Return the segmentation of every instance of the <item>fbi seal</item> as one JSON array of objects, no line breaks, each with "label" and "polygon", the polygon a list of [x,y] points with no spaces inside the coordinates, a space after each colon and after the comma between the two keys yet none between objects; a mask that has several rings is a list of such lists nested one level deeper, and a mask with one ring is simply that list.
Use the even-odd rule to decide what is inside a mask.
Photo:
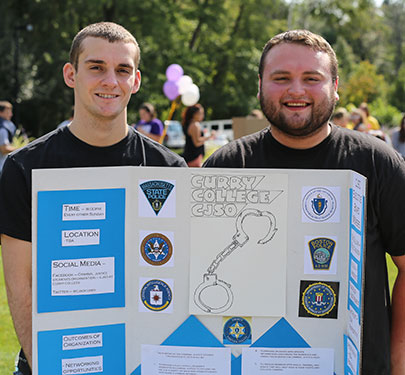
[{"label": "fbi seal", "polygon": [[314,317],[337,318],[337,312],[338,294],[339,282],[301,281],[301,303],[299,316],[306,317]]}]

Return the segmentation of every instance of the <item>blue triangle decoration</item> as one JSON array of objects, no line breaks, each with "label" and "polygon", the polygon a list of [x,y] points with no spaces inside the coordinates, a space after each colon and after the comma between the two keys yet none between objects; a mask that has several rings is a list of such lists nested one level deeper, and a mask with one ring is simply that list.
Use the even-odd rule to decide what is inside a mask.
[{"label": "blue triangle decoration", "polygon": [[[177,346],[217,347],[225,347],[195,316],[190,316],[160,345]],[[260,337],[251,347],[276,347],[280,348],[289,347],[311,347],[288,322],[285,318],[282,318]],[[232,366],[231,375],[241,375],[242,356],[236,357],[232,355],[231,364]],[[133,375],[141,375],[141,364],[130,374]]]},{"label": "blue triangle decoration", "polygon": [[288,322],[285,318],[281,318],[280,320],[267,331],[256,341],[250,347],[271,347],[276,348],[293,347],[297,348],[302,347],[311,347],[298,333]]}]

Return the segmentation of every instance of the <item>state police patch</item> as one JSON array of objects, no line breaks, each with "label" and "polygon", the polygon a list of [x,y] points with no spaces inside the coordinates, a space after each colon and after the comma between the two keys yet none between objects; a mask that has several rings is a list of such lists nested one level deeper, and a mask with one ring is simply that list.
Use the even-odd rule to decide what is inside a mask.
[{"label": "state police patch", "polygon": [[166,181],[156,180],[151,180],[140,184],[140,186],[147,199],[156,215],[157,216],[162,208],[174,187],[174,185]]},{"label": "state police patch", "polygon": [[163,280],[153,279],[144,284],[141,290],[141,299],[145,307],[152,311],[161,311],[166,309],[170,304],[172,300],[172,292],[170,288]]},{"label": "state police patch", "polygon": [[169,261],[171,257],[173,252],[173,248],[171,243],[169,239],[164,235],[160,233],[152,233],[145,237],[142,241],[140,251],[143,258],[147,263],[154,266],[158,266],[163,265]]},{"label": "state police patch", "polygon": [[251,345],[251,327],[248,321],[241,317],[232,317],[225,322],[223,329],[223,344],[228,345],[232,344],[236,344]]},{"label": "state police patch", "polygon": [[315,238],[308,242],[312,263],[314,270],[329,270],[336,245],[336,241],[328,238]]},{"label": "state police patch", "polygon": [[300,299],[299,316],[302,317],[330,318],[337,319],[339,288],[339,282],[311,281],[302,280],[300,288]]}]

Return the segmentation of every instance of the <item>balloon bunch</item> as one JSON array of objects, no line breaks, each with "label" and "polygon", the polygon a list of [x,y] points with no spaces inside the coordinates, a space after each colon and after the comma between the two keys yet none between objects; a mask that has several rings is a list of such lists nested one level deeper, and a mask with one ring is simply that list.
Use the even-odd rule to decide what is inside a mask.
[{"label": "balloon bunch", "polygon": [[166,97],[170,100],[174,100],[181,95],[181,102],[186,106],[191,106],[197,103],[200,97],[200,94],[198,86],[194,84],[191,78],[187,75],[183,75],[184,72],[182,67],[177,64],[170,64],[166,70],[166,74],[167,80],[163,86],[163,91]]}]

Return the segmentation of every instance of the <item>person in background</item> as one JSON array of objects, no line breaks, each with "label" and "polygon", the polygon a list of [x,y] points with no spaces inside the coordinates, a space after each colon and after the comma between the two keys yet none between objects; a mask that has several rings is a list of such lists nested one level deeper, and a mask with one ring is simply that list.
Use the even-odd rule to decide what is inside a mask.
[{"label": "person in background", "polygon": [[343,107],[336,109],[331,118],[331,121],[336,125],[340,126],[344,128],[348,127],[349,121],[349,115],[348,111],[344,108]]},{"label": "person in background", "polygon": [[204,118],[204,108],[199,103],[188,107],[183,111],[182,120],[183,131],[185,135],[186,141],[183,156],[186,162],[189,167],[201,167],[205,153],[205,147],[204,145],[206,141],[214,137],[214,131],[209,135],[205,136],[200,123]]},{"label": "person in background", "polygon": [[5,160],[8,154],[15,150],[15,148],[12,144],[14,136],[16,132],[16,127],[11,120],[13,113],[13,108],[11,103],[7,101],[0,101],[0,175],[2,170]]},{"label": "person in background", "polygon": [[109,22],[101,22],[84,27],[73,39],[68,63],[63,66],[63,77],[66,85],[74,90],[74,118],[70,124],[55,130],[37,139],[26,146],[10,154],[5,162],[0,182],[0,228],[4,274],[9,306],[17,336],[22,349],[19,356],[17,375],[30,375],[32,354],[32,242],[31,223],[32,219],[31,198],[32,186],[31,173],[33,169],[132,166],[152,166],[187,167],[183,158],[139,133],[127,124],[127,107],[131,96],[139,90],[141,82],[141,74],[138,69],[140,58],[140,49],[134,36],[122,26]]},{"label": "person in background", "polygon": [[139,111],[140,121],[136,122],[135,129],[142,134],[160,143],[164,128],[163,124],[157,117],[155,109],[153,105],[149,103],[144,103],[140,106]]},{"label": "person in background", "polygon": [[351,128],[354,130],[362,132],[368,132],[369,128],[367,125],[367,120],[366,116],[362,110],[356,108],[351,112],[350,116]]},{"label": "person in background", "polygon": [[393,132],[391,136],[392,145],[396,151],[400,153],[404,158],[405,156],[405,114],[404,114],[401,121],[400,126],[400,128]]},{"label": "person in background", "polygon": [[364,102],[360,104],[359,109],[365,114],[366,118],[366,124],[368,129],[375,130],[380,130],[380,125],[377,119],[371,115],[368,107],[367,103]]},{"label": "person in background", "polygon": [[[369,135],[339,127],[329,122],[338,98],[338,65],[335,52],[324,38],[307,30],[292,30],[275,36],[267,42],[263,50],[259,66],[259,97],[262,110],[271,125],[258,132],[235,140],[222,147],[208,158],[203,167],[232,168],[256,168],[353,170],[368,178],[365,245],[366,259],[365,263],[363,324],[362,335],[362,375],[405,375],[405,232],[402,220],[405,210],[405,160],[387,144]],[[391,299],[387,273],[386,254],[391,257],[398,270]],[[325,186],[331,183],[325,178]]]}]

